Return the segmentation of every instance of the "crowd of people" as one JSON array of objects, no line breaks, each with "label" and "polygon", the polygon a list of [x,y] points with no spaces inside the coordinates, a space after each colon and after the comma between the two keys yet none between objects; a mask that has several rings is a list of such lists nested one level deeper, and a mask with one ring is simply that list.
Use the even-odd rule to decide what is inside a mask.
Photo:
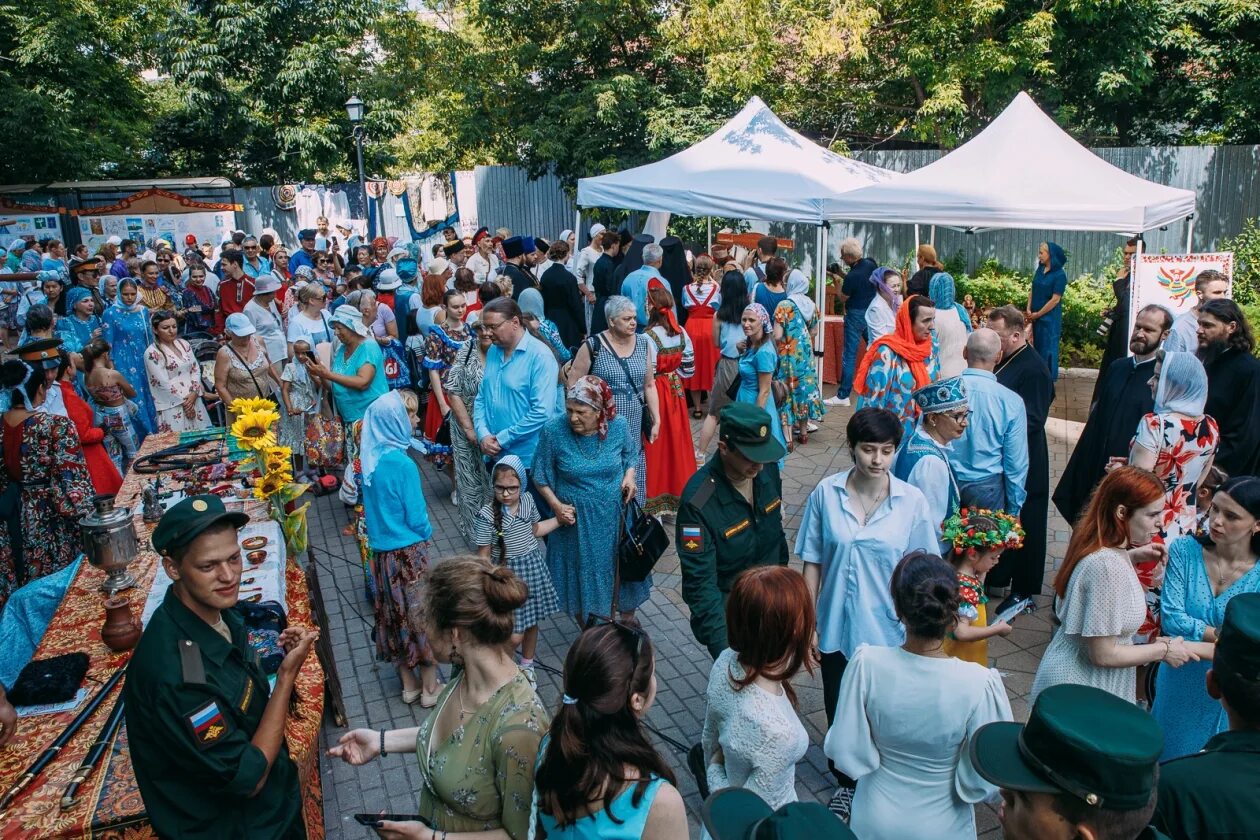
[{"label": "crowd of people", "polygon": [[[362,552],[376,657],[398,671],[402,702],[431,710],[418,728],[348,731],[329,754],[354,765],[405,752],[422,768],[417,820],[378,820],[381,836],[471,840],[475,837],[676,838],[689,836],[676,776],[642,725],[657,693],[656,649],[635,616],[655,589],[651,572],[624,578],[619,546],[626,527],[658,515],[670,518],[693,635],[714,659],[693,771],[715,797],[702,812],[707,837],[741,837],[736,813],[820,823],[820,834],[868,839],[975,836],[974,804],[1003,798],[1007,837],[1139,838],[1152,821],[1176,838],[1257,832],[1254,814],[1218,805],[1191,767],[1248,751],[1260,720],[1260,371],[1250,324],[1212,271],[1200,275],[1191,327],[1160,306],[1145,307],[1099,379],[1095,403],[1053,500],[1074,530],[1050,589],[1054,631],[1032,686],[1030,723],[1019,728],[986,647],[1043,593],[1051,487],[1046,427],[1058,372],[1065,253],[1043,242],[1029,298],[971,317],[929,245],[912,276],[876,264],[853,238],[840,244],[845,347],[838,393],[824,400],[814,358],[820,315],[806,278],[767,236],[747,255],[593,225],[582,244],[571,230],[552,241],[482,228],[465,239],[449,228],[435,247],[333,234],[324,219],[289,251],[273,232],[232,234],[216,249],[120,241],[68,256],[59,243],[12,243],[1,279],[3,339],[14,355],[1,366],[0,595],[69,564],[79,552],[78,521],[95,493],[114,493],[146,435],[232,423],[231,402],[254,397],[277,401],[297,472],[341,495]],[[217,623],[240,558],[214,558],[217,590],[198,582],[198,555],[217,552],[231,514],[179,505],[168,514],[197,522],[158,548],[176,585],[167,599],[171,620]],[[292,837],[301,817],[277,804],[295,781],[268,701],[255,708],[265,768],[236,743],[234,791],[268,793],[242,808],[241,829]],[[858,395],[844,430],[851,467],[816,483],[789,551],[781,471],[832,407],[848,405]],[[828,814],[796,805],[795,768],[809,747],[793,681],[802,671],[820,674],[827,731],[822,747],[838,785]],[[564,662],[562,700],[548,709],[534,690],[540,626],[558,614],[582,627]],[[454,505],[464,556],[435,557],[424,461],[449,480],[435,497]],[[173,692],[156,666],[133,690],[139,704]],[[313,639],[288,633],[284,692]],[[159,765],[136,768],[146,802]],[[160,832],[183,833],[173,808]]]}]

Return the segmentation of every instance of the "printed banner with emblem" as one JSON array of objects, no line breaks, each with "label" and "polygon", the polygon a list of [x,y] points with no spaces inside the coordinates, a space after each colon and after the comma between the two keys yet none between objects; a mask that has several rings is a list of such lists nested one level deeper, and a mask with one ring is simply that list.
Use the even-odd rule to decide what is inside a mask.
[{"label": "printed banner with emblem", "polygon": [[1230,282],[1230,294],[1232,298],[1232,275],[1235,257],[1232,252],[1194,254],[1142,254],[1135,257],[1135,264],[1132,272],[1131,301],[1128,329],[1130,335],[1138,312],[1146,305],[1155,304],[1167,307],[1175,318],[1196,306],[1197,300],[1194,290],[1194,279],[1203,271],[1211,269],[1221,272]]}]

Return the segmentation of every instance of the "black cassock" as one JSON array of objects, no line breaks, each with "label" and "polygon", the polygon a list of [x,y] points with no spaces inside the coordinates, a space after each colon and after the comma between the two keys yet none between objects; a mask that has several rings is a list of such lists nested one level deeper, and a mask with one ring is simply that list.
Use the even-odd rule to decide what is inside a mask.
[{"label": "black cassock", "polygon": [[1113,362],[1100,377],[1097,390],[1098,398],[1088,418],[1053,496],[1053,502],[1069,525],[1073,525],[1086,504],[1093,489],[1104,476],[1106,464],[1111,457],[1123,457],[1127,460],[1131,443],[1142,417],[1153,410],[1153,399],[1149,382],[1154,373],[1155,358],[1137,364],[1131,356]]},{"label": "black cassock", "polygon": [[1206,365],[1208,380],[1208,394],[1205,413],[1217,420],[1221,440],[1213,463],[1230,476],[1260,474],[1260,361],[1250,354],[1237,349],[1229,349]]},{"label": "black cassock", "polygon": [[1001,362],[995,371],[998,382],[1018,394],[1025,404],[1027,419],[1029,466],[1025,488],[1028,495],[1019,517],[1026,533],[1024,548],[1006,552],[996,568],[988,574],[987,582],[995,586],[1011,585],[1012,593],[1024,596],[1040,594],[1044,577],[1049,499],[1049,462],[1045,428],[1049,408],[1054,398],[1054,385],[1046,362],[1030,346],[1026,346]]},{"label": "black cassock", "polygon": [[1096,381],[1091,400],[1091,407],[1099,401],[1105,373],[1115,361],[1126,358],[1129,344],[1129,309],[1131,280],[1126,270],[1125,276],[1112,279],[1112,286],[1116,301],[1112,311],[1113,322],[1106,338],[1102,360],[1099,367],[1100,375]]}]

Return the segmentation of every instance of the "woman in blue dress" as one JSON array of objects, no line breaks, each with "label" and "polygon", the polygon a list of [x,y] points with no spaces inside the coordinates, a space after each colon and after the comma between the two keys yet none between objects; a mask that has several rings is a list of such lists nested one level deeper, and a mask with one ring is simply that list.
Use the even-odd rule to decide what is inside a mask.
[{"label": "woman in blue dress", "polygon": [[69,289],[66,294],[66,303],[67,315],[57,319],[56,326],[57,335],[62,339],[62,348],[71,353],[80,353],[85,345],[94,338],[100,337],[102,329],[102,321],[95,313],[95,306],[91,291],[79,285]]},{"label": "woman in blue dress", "polygon": [[103,321],[103,337],[110,345],[114,366],[136,389],[135,401],[140,410],[135,419],[140,443],[146,435],[157,430],[157,414],[149,388],[143,354],[154,341],[151,328],[149,310],[139,302],[138,286],[135,280],[127,278],[119,282],[117,301],[105,310]]},{"label": "woman in blue dress", "polygon": [[1047,363],[1053,380],[1057,381],[1060,337],[1062,329],[1062,300],[1067,284],[1067,277],[1063,267],[1066,262],[1066,255],[1062,248],[1052,241],[1040,244],[1036,273],[1033,278],[1026,313],[1033,326],[1033,343],[1036,350]]},{"label": "woman in blue dress", "polygon": [[[561,609],[581,622],[591,613],[608,615],[612,602],[618,519],[623,505],[636,491],[636,468],[642,447],[631,444],[627,419],[620,417],[610,385],[597,376],[581,376],[567,391],[566,416],[554,419],[543,427],[532,465],[532,481],[561,523],[548,539],[547,561]],[[629,616],[650,597],[651,576],[643,582],[621,584],[618,601],[622,616]]]},{"label": "woman in blue dress", "polygon": [[[1228,603],[1236,595],[1260,591],[1260,477],[1240,476],[1224,481],[1212,498],[1206,534],[1199,536],[1183,536],[1171,541],[1161,600],[1162,632],[1168,636],[1182,636],[1188,641],[1214,643]],[[1162,761],[1199,752],[1211,737],[1228,729],[1228,720],[1221,704],[1206,693],[1205,676],[1212,664],[1210,655],[1175,669],[1161,664],[1156,675],[1156,690],[1152,713],[1165,732]]]},{"label": "woman in blue dress", "polygon": [[745,337],[745,347],[739,359],[739,388],[736,401],[755,404],[769,413],[772,419],[772,435],[788,449],[771,383],[779,361],[775,343],[770,337],[772,327],[769,312],[760,304],[754,303],[747,306],[744,310],[741,322]]}]

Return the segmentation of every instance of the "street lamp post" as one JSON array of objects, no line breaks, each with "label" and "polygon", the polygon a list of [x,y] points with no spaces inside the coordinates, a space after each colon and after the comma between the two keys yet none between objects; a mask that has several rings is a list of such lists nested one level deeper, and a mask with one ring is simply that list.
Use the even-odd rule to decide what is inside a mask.
[{"label": "street lamp post", "polygon": [[[364,130],[363,121],[365,109],[364,103],[355,95],[345,102],[345,109],[352,127],[352,133],[356,146],[358,175],[365,216],[370,217],[363,159],[363,146]],[[368,236],[372,236],[370,230]]]}]

